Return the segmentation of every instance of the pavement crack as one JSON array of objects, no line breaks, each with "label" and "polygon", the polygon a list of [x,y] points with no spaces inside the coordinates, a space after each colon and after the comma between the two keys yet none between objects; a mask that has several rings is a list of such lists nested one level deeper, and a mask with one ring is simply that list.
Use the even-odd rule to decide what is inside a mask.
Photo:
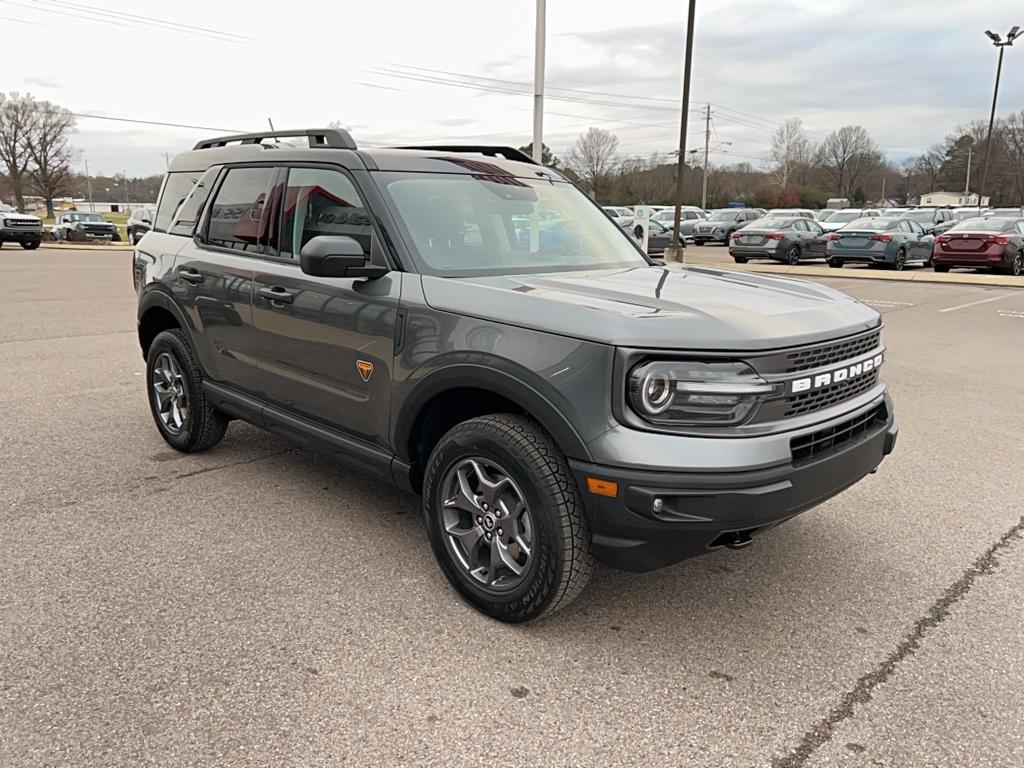
[{"label": "pavement crack", "polygon": [[992,573],[999,566],[1000,555],[1024,537],[1024,516],[1009,529],[965,570],[958,579],[949,585],[923,616],[917,619],[909,631],[900,642],[876,668],[861,677],[842,697],[837,705],[823,718],[805,733],[798,745],[786,755],[772,760],[772,768],[802,768],[816,750],[831,740],[838,725],[854,715],[856,707],[871,701],[874,689],[888,680],[903,660],[918,650],[927,634],[948,618],[954,605],[965,598],[979,577]]},{"label": "pavement crack", "polygon": [[217,471],[262,461],[279,456],[299,451],[301,449],[295,448],[289,448],[280,451],[256,457],[247,458],[221,465],[198,469],[193,471],[176,475],[175,479],[179,480]]}]

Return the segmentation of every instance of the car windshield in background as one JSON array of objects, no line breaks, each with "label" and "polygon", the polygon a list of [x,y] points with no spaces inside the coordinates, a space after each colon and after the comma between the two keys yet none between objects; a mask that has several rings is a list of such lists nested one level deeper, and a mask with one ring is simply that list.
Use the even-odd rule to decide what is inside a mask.
[{"label": "car windshield in background", "polygon": [[935,212],[930,210],[921,210],[917,211],[910,211],[902,214],[902,218],[904,218],[912,220],[922,224],[928,223],[932,223],[935,217]]},{"label": "car windshield in background", "polygon": [[579,189],[568,183],[515,178],[416,173],[412,174],[390,173],[378,174],[384,190],[405,229],[426,273],[454,276],[542,272],[646,266],[647,262],[619,227],[605,217]]},{"label": "car windshield in background", "polygon": [[862,217],[862,213],[858,211],[854,212],[852,211],[837,211],[827,220],[831,223],[850,222]]},{"label": "car windshield in background", "polygon": [[951,228],[948,232],[1001,232],[1004,228],[1008,228],[1011,223],[1008,219],[992,218],[973,218],[960,223]]},{"label": "car windshield in background", "polygon": [[77,222],[100,222],[104,221],[100,215],[95,213],[73,213],[69,215],[70,221]]},{"label": "car windshield in background", "polygon": [[14,212],[17,210],[13,207],[5,204],[0,203],[0,213],[5,213]]},{"label": "car windshield in background", "polygon": [[786,217],[772,216],[768,216],[763,218],[755,220],[749,223],[744,229],[779,229],[784,228],[792,224],[795,218],[791,216]]},{"label": "car windshield in background", "polygon": [[824,210],[820,211],[816,218],[817,221],[821,222],[830,220],[833,215],[835,214],[835,210]]},{"label": "car windshield in background", "polygon": [[955,220],[962,221],[973,218],[977,218],[981,216],[981,211],[976,209],[975,210],[965,211],[955,211],[953,214]]},{"label": "car windshield in background", "polygon": [[734,221],[737,215],[736,211],[731,210],[729,211],[718,211],[714,212],[708,217],[707,221],[711,222]]}]

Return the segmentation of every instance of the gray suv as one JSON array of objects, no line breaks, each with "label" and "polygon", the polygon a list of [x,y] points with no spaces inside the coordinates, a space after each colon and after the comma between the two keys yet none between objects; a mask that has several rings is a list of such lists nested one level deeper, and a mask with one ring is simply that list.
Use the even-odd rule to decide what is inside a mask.
[{"label": "gray suv", "polygon": [[134,252],[139,341],[147,363],[146,388],[156,427],[171,447],[190,453],[217,444],[232,419],[243,419],[422,495],[426,532],[445,577],[471,605],[500,621],[527,622],[565,606],[582,590],[598,560],[635,572],[655,569],[710,550],[745,547],[758,534],[837,494],[877,468],[897,439],[892,405],[878,374],[885,356],[879,314],[836,290],[808,283],[708,268],[669,268],[648,258],[602,210],[555,170],[534,164],[518,150],[500,147],[450,146],[360,150],[345,131],[313,130],[223,137],[202,142],[173,161],[162,187],[153,227]]}]

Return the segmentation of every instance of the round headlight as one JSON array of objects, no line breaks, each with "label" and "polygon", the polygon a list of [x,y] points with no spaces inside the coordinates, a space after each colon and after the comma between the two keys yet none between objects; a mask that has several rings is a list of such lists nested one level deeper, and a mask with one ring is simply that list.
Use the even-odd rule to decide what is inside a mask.
[{"label": "round headlight", "polygon": [[671,406],[674,394],[675,382],[655,373],[649,373],[642,382],[641,395],[643,407],[650,415],[661,414]]}]

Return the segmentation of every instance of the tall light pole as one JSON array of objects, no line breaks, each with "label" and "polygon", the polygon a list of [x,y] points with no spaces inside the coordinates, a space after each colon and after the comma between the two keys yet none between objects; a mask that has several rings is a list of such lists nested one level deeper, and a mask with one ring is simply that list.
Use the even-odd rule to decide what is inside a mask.
[{"label": "tall light pole", "polygon": [[987,133],[985,152],[982,170],[982,179],[978,193],[979,207],[982,203],[983,196],[987,185],[988,167],[991,154],[991,143],[1003,57],[1005,47],[1012,46],[1013,42],[1021,33],[1021,26],[1015,25],[1009,32],[1004,42],[998,34],[987,30],[985,33],[999,50],[996,77],[989,123]]},{"label": "tall light pole", "polygon": [[695,0],[689,0],[687,30],[684,61],[683,86],[679,146],[678,150],[672,244],[665,252],[666,258],[682,261],[685,253],[685,242],[680,236],[681,209],[683,198],[683,182],[685,166],[686,144],[689,104],[693,39],[695,23]]},{"label": "tall light pole", "polygon": [[546,0],[536,0],[535,46],[534,101],[532,154],[533,160],[539,164],[542,163],[543,151],[542,133],[543,129],[543,100],[545,73],[546,15]]}]

